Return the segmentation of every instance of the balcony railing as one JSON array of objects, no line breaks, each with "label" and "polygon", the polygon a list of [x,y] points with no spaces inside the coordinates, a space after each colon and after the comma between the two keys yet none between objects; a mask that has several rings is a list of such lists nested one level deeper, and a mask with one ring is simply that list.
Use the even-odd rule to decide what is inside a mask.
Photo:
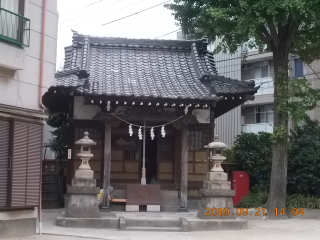
[{"label": "balcony railing", "polygon": [[13,43],[20,46],[29,46],[30,40],[30,20],[20,15],[7,10],[2,8],[0,8],[0,39],[1,39],[7,42]]},{"label": "balcony railing", "polygon": [[273,133],[273,123],[259,123],[257,124],[246,124],[242,126],[242,131],[244,132],[251,133],[266,132]]}]

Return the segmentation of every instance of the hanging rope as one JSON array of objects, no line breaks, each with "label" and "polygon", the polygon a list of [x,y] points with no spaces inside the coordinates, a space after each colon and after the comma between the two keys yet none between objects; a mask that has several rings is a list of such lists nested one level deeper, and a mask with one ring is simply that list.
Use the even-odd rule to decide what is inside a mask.
[{"label": "hanging rope", "polygon": [[[179,120],[180,119],[184,117],[182,116],[181,116],[176,119],[172,121],[165,124],[153,126],[146,126],[146,128],[155,128],[165,126],[170,124],[174,122]],[[113,114],[111,114],[111,115],[124,122],[130,125],[135,126],[141,128],[145,127],[140,125],[139,125],[128,122],[125,120]]]}]

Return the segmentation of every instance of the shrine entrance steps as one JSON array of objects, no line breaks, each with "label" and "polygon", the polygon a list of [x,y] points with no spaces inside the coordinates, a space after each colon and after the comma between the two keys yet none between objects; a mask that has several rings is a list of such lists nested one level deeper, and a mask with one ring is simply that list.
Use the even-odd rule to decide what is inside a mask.
[{"label": "shrine entrance steps", "polygon": [[179,200],[178,191],[170,191],[162,190],[161,192],[161,196],[160,211],[163,212],[177,212],[177,211],[179,208]]},{"label": "shrine entrance steps", "polygon": [[221,219],[211,220],[204,220],[196,217],[197,211],[190,210],[190,212],[172,213],[167,213],[159,212],[161,213],[143,212],[100,212],[100,218],[65,218],[63,213],[56,218],[56,225],[61,227],[76,228],[86,228],[109,229],[124,231],[146,231],[169,232],[207,231],[222,230],[239,230],[247,228],[247,221],[242,219],[226,220]]},{"label": "shrine entrance steps", "polygon": [[188,231],[188,226],[184,226],[183,223],[183,219],[152,219],[144,218],[146,219],[140,218],[130,218],[120,217],[119,220],[119,230],[132,231],[154,231],[175,232],[181,232]]}]

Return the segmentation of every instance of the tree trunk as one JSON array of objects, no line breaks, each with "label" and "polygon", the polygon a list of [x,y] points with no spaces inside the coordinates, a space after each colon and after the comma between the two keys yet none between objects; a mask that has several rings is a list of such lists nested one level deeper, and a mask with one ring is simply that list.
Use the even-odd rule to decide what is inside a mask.
[{"label": "tree trunk", "polygon": [[286,197],[287,175],[287,160],[288,142],[287,138],[288,134],[288,113],[287,104],[289,99],[288,88],[289,79],[288,72],[288,53],[285,49],[285,46],[280,46],[273,52],[274,68],[275,77],[274,75],[274,142],[272,152],[272,165],[270,186],[267,205],[268,213],[268,219],[276,219],[286,217],[286,216],[279,213],[283,208],[286,214]]}]

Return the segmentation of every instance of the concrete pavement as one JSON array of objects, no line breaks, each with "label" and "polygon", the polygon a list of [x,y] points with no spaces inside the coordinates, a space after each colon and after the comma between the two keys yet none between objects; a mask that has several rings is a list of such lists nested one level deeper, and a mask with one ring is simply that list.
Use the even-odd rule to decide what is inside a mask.
[{"label": "concrete pavement", "polygon": [[316,240],[320,240],[320,220],[311,220],[293,219],[270,221],[272,220],[250,220],[248,223],[248,229],[237,231],[220,231],[198,232],[139,232],[119,231],[104,229],[85,229],[65,228],[59,227],[55,225],[55,220],[57,216],[61,215],[61,211],[47,211],[43,215],[43,231],[44,235],[24,238],[18,238],[13,240],[75,240],[92,239],[115,240],[199,240],[210,240],[214,239],[227,240],[268,240],[302,240],[300,239]]},{"label": "concrete pavement", "polygon": [[[213,239],[228,240],[297,240],[305,239],[312,240],[320,240],[320,220],[289,219],[283,220],[277,220],[273,221],[269,220],[248,220],[248,229],[235,231],[231,230],[225,231],[191,232],[138,232],[122,231],[103,229],[66,228],[55,226],[56,216],[60,216],[63,210],[45,210],[43,214],[43,235],[39,236],[39,235],[30,237],[10,239],[13,240],[82,240],[86,239],[117,240],[201,240],[211,240]],[[165,213],[159,214],[155,213],[150,215],[150,217],[175,217],[175,214]],[[146,215],[146,213],[119,213],[119,215],[142,216]],[[191,212],[192,213],[183,213],[189,215],[195,214]]]}]

